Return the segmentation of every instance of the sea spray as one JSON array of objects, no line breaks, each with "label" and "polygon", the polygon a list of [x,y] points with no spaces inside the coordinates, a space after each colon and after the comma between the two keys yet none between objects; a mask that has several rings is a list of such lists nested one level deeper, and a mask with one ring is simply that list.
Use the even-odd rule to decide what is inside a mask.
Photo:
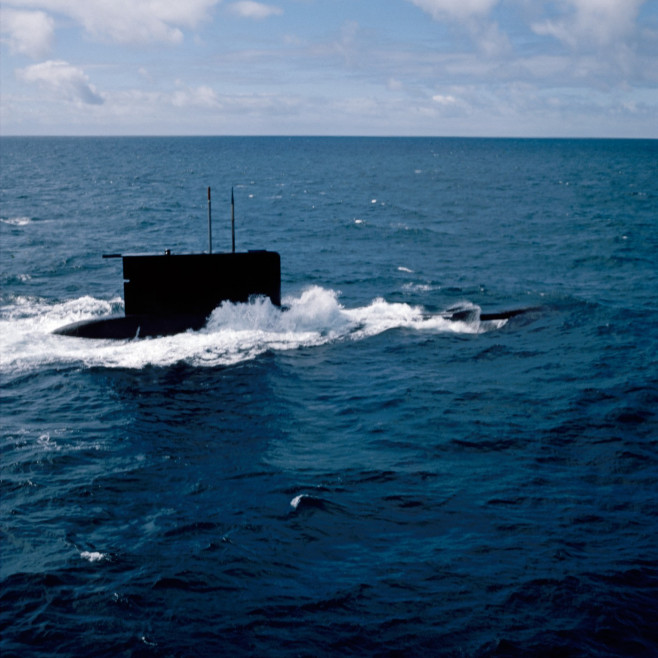
[{"label": "sea spray", "polygon": [[376,299],[366,306],[348,309],[340,303],[338,292],[313,285],[297,295],[284,298],[284,308],[275,307],[267,298],[255,298],[245,304],[223,303],[212,313],[203,329],[165,337],[117,341],[84,339],[53,335],[52,330],[62,324],[92,317],[101,317],[121,307],[121,300],[103,301],[86,296],[62,303],[50,304],[41,300],[20,299],[0,309],[0,321],[2,353],[0,368],[28,370],[46,365],[75,365],[79,366],[140,369],[148,365],[167,366],[182,362],[197,366],[226,366],[253,359],[267,351],[281,351],[317,346],[344,340],[363,340],[386,331],[403,328],[423,331],[473,334],[501,327],[505,322],[452,322],[436,314],[427,314],[422,307]]}]

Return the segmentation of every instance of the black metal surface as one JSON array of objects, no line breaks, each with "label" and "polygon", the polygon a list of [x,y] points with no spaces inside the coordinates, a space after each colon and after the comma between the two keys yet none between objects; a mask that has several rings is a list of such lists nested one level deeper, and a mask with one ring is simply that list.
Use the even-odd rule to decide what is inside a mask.
[{"label": "black metal surface", "polygon": [[[54,333],[62,335],[90,338],[126,339],[169,335],[202,328],[211,312],[223,302],[244,303],[254,296],[266,296],[278,307],[281,302],[281,284],[280,257],[278,253],[267,251],[253,251],[242,253],[172,255],[168,250],[164,255],[141,255],[123,256],[125,315],[77,322],[58,329]],[[119,257],[114,254],[105,257]]]},{"label": "black metal surface", "polygon": [[141,314],[162,315],[190,314],[206,316],[223,301],[247,302],[252,295],[263,295],[269,297],[273,304],[280,305],[280,258],[278,252],[255,251],[242,253],[123,256],[125,315]]},{"label": "black metal surface", "polygon": [[132,315],[130,316],[114,316],[77,322],[57,329],[53,333],[67,336],[96,339],[129,339],[172,335],[189,330],[197,330],[203,327],[207,318],[202,315],[180,315],[164,316],[142,315]]}]

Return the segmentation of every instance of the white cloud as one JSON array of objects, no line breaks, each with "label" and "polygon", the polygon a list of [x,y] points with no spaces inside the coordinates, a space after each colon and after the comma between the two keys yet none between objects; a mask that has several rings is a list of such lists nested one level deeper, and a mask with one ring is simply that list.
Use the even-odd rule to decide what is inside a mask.
[{"label": "white cloud", "polygon": [[230,9],[233,13],[241,17],[260,20],[267,18],[274,15],[279,15],[283,14],[283,10],[281,8],[274,6],[265,4],[251,0],[241,0],[231,4]]},{"label": "white cloud", "polygon": [[69,16],[82,25],[89,34],[122,43],[140,43],[157,42],[180,43],[183,38],[182,27],[192,28],[205,18],[209,10],[222,0],[130,0],[9,0],[15,6],[35,8],[52,13]]},{"label": "white cloud", "polygon": [[20,78],[30,83],[37,83],[50,89],[60,98],[84,104],[98,105],[103,104],[104,100],[90,83],[88,77],[83,70],[61,60],[51,60],[16,71]]},{"label": "white cloud", "polygon": [[9,9],[0,9],[0,24],[3,34],[8,35],[8,42],[12,52],[23,54],[35,59],[43,58],[51,50],[54,32],[54,19],[42,11],[20,11]]},{"label": "white cloud", "polygon": [[[655,135],[657,18],[654,0],[390,0],[406,6],[405,25],[394,24],[401,14],[384,12],[374,27],[368,2],[336,3],[301,0],[224,1],[221,12],[246,19],[238,36],[211,22],[220,0],[2,0],[2,55],[5,72],[20,67],[16,77],[4,76],[0,112],[4,130],[8,133],[68,133],[179,134],[217,132],[223,134],[295,133],[392,134]],[[122,44],[177,43],[186,40],[185,48],[133,49]],[[46,91],[40,95],[24,93],[28,83]],[[23,23],[6,21],[7,12],[20,15]],[[90,45],[92,40],[103,40],[103,48]]]},{"label": "white cloud", "polygon": [[430,15],[436,20],[440,20],[444,18],[457,19],[463,19],[475,16],[483,16],[489,13],[500,0],[408,0]]},{"label": "white cloud", "polygon": [[646,0],[561,0],[558,4],[562,11],[559,17],[532,24],[531,28],[536,34],[552,36],[574,48],[591,45],[606,46],[621,40],[634,30],[639,8]]},{"label": "white cloud", "polygon": [[487,57],[492,57],[500,55],[507,52],[511,49],[511,45],[507,35],[500,30],[498,24],[485,21],[481,24],[474,24],[470,26],[470,32],[480,51]]},{"label": "white cloud", "polygon": [[495,57],[508,51],[510,47],[509,39],[499,28],[498,24],[490,19],[489,15],[500,0],[408,0],[431,16],[435,21],[454,21],[463,25],[480,52],[488,57]]},{"label": "white cloud", "polygon": [[200,87],[181,90],[177,90],[173,95],[171,103],[177,107],[221,108],[221,106],[217,97],[213,89],[208,86],[198,86]]},{"label": "white cloud", "polygon": [[440,105],[445,106],[453,105],[458,102],[455,97],[451,95],[445,95],[437,94],[432,97],[432,100]]}]

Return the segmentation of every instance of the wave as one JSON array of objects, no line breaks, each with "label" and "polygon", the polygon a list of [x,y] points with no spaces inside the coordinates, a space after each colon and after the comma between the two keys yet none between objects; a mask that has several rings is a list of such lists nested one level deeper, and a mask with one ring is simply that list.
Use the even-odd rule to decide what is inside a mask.
[{"label": "wave", "polygon": [[379,297],[366,306],[347,309],[339,301],[337,292],[314,286],[298,295],[283,299],[283,308],[274,307],[268,299],[258,298],[247,304],[224,303],[212,312],[204,329],[160,338],[123,341],[80,339],[52,334],[52,330],[72,322],[121,312],[123,304],[120,299],[105,301],[86,296],[63,303],[55,304],[32,298],[19,297],[0,309],[0,371],[12,373],[32,370],[45,366],[72,366],[140,369],[149,366],[170,366],[181,362],[200,367],[226,366],[253,359],[267,351],[281,351],[312,347],[339,341],[362,340],[390,330],[404,328],[420,331],[477,334],[504,326],[505,321],[480,321],[477,312],[469,314],[466,321],[451,321],[438,314],[429,314],[422,307],[401,303],[390,303]]},{"label": "wave", "polygon": [[25,226],[29,224],[33,221],[32,218],[24,216],[17,216],[19,217],[0,218],[0,222],[12,226]]}]

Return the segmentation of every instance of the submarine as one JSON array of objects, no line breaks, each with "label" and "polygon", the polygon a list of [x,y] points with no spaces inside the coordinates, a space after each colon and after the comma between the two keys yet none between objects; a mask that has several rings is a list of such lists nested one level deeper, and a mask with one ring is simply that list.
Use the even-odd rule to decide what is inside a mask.
[{"label": "submarine", "polygon": [[[174,254],[168,249],[159,254],[103,254],[103,258],[122,258],[124,289],[124,314],[80,321],[55,329],[53,334],[90,339],[130,339],[166,336],[203,328],[213,310],[223,302],[244,303],[257,296],[267,297],[274,306],[281,307],[281,266],[279,253],[266,250],[235,251],[235,221],[233,188],[231,192],[231,252],[212,253],[211,190],[208,186],[208,253]],[[484,313],[475,308],[452,307],[439,314],[445,319],[457,322],[505,320],[539,309],[535,307]]]},{"label": "submarine", "polygon": [[276,252],[264,250],[235,251],[235,229],[234,196],[231,189],[231,217],[232,251],[225,253],[212,253],[211,191],[208,187],[208,235],[209,247],[207,253],[175,254],[168,250],[160,254],[104,254],[102,258],[122,258],[124,289],[124,314],[76,322],[56,329],[53,333],[66,336],[97,339],[127,339],[166,336],[202,328],[213,310],[223,302],[244,303],[254,296],[267,296],[275,306],[281,306],[281,276],[280,255]]}]

